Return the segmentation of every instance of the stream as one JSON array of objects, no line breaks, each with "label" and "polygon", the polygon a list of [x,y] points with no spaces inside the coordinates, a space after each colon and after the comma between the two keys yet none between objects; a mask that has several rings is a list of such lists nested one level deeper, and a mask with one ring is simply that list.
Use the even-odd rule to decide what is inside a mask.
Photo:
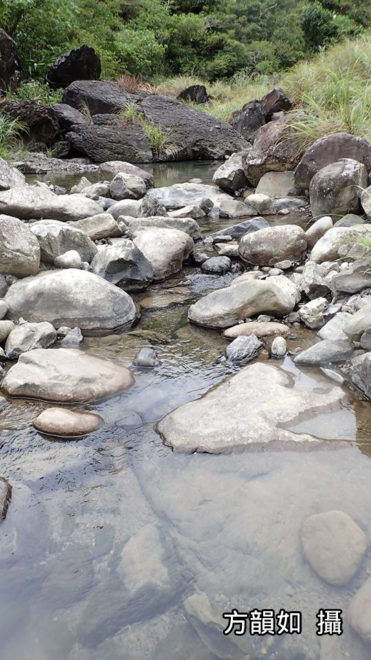
[{"label": "stream", "polygon": [[[2,399],[0,411],[1,474],[13,485],[13,496],[6,520],[0,526],[0,660],[212,660],[217,658],[295,660],[369,660],[369,651],[347,622],[350,599],[371,573],[371,544],[358,572],[346,587],[329,586],[312,571],[301,550],[300,530],[304,520],[313,513],[337,509],[349,514],[371,540],[371,436],[369,403],[345,388],[346,400],[335,409],[300,421],[293,430],[323,439],[314,449],[249,449],[242,453],[219,455],[177,453],[163,445],[154,425],[181,404],[195,399],[238,369],[221,360],[227,343],[220,333],[190,325],[187,318],[188,305],[207,293],[230,282],[233,275],[206,275],[188,266],[181,273],[132,297],[143,306],[141,321],[126,334],[84,338],[83,350],[129,367],[140,347],[154,346],[161,364],[150,371],[133,367],[136,383],[132,388],[108,400],[84,408],[96,411],[106,421],[100,430],[77,441],[50,440],[38,433],[30,423],[47,406],[46,402]],[[234,608],[246,612],[255,608],[302,612],[301,635],[225,637],[215,622]],[[209,184],[218,163],[168,163],[153,166],[156,187],[197,178]],[[308,393],[323,392],[334,384],[317,369],[299,368],[289,358],[273,363],[292,375],[292,387]],[[342,609],[344,622],[343,636],[316,636],[316,615],[319,609]],[[315,332],[301,328],[289,342],[289,350],[312,345]],[[141,589],[127,583],[128,561],[140,586],[143,570],[153,574],[153,589]],[[200,223],[204,234],[235,223],[225,220]],[[75,180],[55,181],[70,187]]]}]

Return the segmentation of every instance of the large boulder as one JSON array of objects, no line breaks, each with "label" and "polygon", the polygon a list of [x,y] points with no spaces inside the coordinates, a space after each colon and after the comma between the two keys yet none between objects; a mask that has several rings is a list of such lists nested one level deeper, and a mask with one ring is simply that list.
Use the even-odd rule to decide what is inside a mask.
[{"label": "large boulder", "polygon": [[130,387],[134,382],[134,378],[130,371],[114,362],[89,355],[77,349],[36,349],[22,354],[17,364],[10,369],[2,382],[2,387],[10,396],[35,398],[50,401],[56,401],[66,403],[83,402],[99,400],[115,394],[119,391]]},{"label": "large boulder", "polygon": [[53,263],[55,258],[69,251],[74,250],[80,255],[82,261],[91,262],[97,252],[97,248],[91,239],[80,229],[74,227],[66,223],[54,220],[41,220],[30,225],[30,230],[36,237],[40,245],[41,255],[41,260],[47,263]]},{"label": "large boulder", "polygon": [[144,201],[151,199],[155,200],[162,205],[168,210],[180,209],[192,205],[200,205],[206,199],[211,200],[214,206],[214,210],[224,217],[245,217],[257,215],[255,210],[243,202],[232,197],[219,189],[218,186],[187,182],[169,186],[154,188],[148,191]]},{"label": "large boulder", "polygon": [[46,76],[47,81],[50,86],[55,89],[60,88],[65,88],[74,81],[91,80],[95,80],[100,78],[101,70],[101,64],[99,54],[93,48],[86,45],[82,45],[58,57],[49,69]]},{"label": "large boulder", "polygon": [[311,252],[310,259],[318,263],[326,261],[334,261],[340,258],[345,258],[355,244],[361,243],[363,239],[367,241],[371,241],[371,227],[367,225],[356,225],[352,227],[334,227],[328,230],[317,242],[314,246]]},{"label": "large boulder", "polygon": [[23,277],[36,274],[39,270],[40,262],[40,247],[37,239],[26,225],[16,218],[6,215],[0,215],[0,273],[9,274],[19,277]]},{"label": "large boulder", "polygon": [[71,130],[67,133],[66,138],[70,143],[75,151],[90,158],[95,162],[102,163],[115,160],[123,160],[133,162],[144,163],[152,161],[152,152],[150,144],[141,124],[132,124],[121,122],[120,124],[114,125],[85,125],[79,124],[72,126]]},{"label": "large boulder", "polygon": [[110,197],[115,200],[118,201],[125,199],[140,199],[146,194],[146,185],[141,177],[131,174],[120,172],[115,176],[110,185]]},{"label": "large boulder", "polygon": [[268,172],[262,176],[256,188],[256,194],[264,194],[272,198],[281,198],[297,194],[297,190],[295,184],[294,175],[294,171],[284,171],[280,172]]},{"label": "large boulder", "polygon": [[52,109],[59,122],[62,129],[66,131],[70,130],[73,125],[81,124],[85,125],[88,123],[87,120],[81,112],[75,108],[63,103],[57,103],[52,106]]},{"label": "large boulder", "polygon": [[237,190],[247,187],[248,183],[244,171],[242,161],[242,155],[246,152],[239,152],[231,155],[215,172],[213,176],[213,183],[222,189],[232,193]]},{"label": "large boulder", "polygon": [[343,362],[352,356],[353,350],[352,344],[346,340],[338,340],[334,341],[325,339],[302,351],[294,358],[294,363],[310,366],[317,366],[332,363],[339,363]]},{"label": "large boulder", "polygon": [[41,219],[45,218],[66,221],[72,221],[77,220],[102,213],[102,207],[96,202],[80,194],[68,195],[57,195],[43,185],[20,185],[0,193],[0,212],[23,219]]},{"label": "large boulder", "polygon": [[86,80],[73,81],[64,91],[63,96],[63,103],[80,110],[86,107],[92,115],[103,113],[112,113],[120,111],[131,96],[120,91],[116,84],[108,81]]},{"label": "large boulder", "polygon": [[336,133],[317,139],[312,146],[306,150],[295,171],[295,182],[297,187],[301,190],[308,190],[312,178],[322,168],[341,159],[350,158],[364,164],[369,172],[371,169],[371,146],[367,140],[345,133]]},{"label": "large boulder", "polygon": [[0,158],[0,191],[7,190],[12,187],[22,185],[25,183],[25,179],[24,175],[15,168],[10,166],[4,159]]},{"label": "large boulder", "polygon": [[140,217],[136,218],[128,216],[119,216],[119,225],[121,230],[127,235],[132,238],[138,230],[147,229],[151,227],[177,229],[188,234],[194,240],[201,238],[200,228],[197,222],[192,218],[173,218],[169,216],[156,216]]},{"label": "large boulder", "polygon": [[357,260],[335,275],[331,280],[331,287],[335,293],[343,293],[354,294],[366,288],[371,288],[370,256]]},{"label": "large boulder", "polygon": [[134,244],[131,240],[125,239],[121,239],[112,245],[105,245],[99,246],[98,252],[94,258],[91,265],[92,271],[101,277],[127,291],[143,290],[151,283],[154,277],[153,269],[151,264]]},{"label": "large boulder", "polygon": [[13,88],[17,88],[20,78],[20,64],[17,53],[17,46],[15,42],[4,30],[0,28],[0,90],[5,93],[8,91],[9,87]]},{"label": "large boulder", "polygon": [[283,276],[274,276],[264,280],[246,280],[232,286],[214,291],[205,296],[189,307],[188,317],[190,321],[199,325],[212,328],[227,328],[234,325],[240,321],[255,315],[262,313],[284,316],[292,311],[298,299],[296,287],[292,282]]},{"label": "large boulder", "polygon": [[264,96],[260,101],[263,111],[265,115],[266,121],[270,121],[273,114],[279,112],[291,110],[293,103],[286,94],[281,88],[274,88]]},{"label": "large boulder", "polygon": [[278,120],[267,124],[261,127],[256,134],[253,146],[251,150],[244,159],[244,169],[247,179],[256,187],[261,177],[269,171],[282,171],[293,170],[299,161],[301,154],[300,146],[295,139],[290,128],[285,120]]},{"label": "large boulder", "polygon": [[360,210],[360,198],[362,190],[367,186],[367,171],[366,166],[352,159],[342,159],[323,168],[314,175],[310,183],[310,202],[312,214],[314,217],[330,215],[337,216],[342,216],[348,213],[356,212]]},{"label": "large boulder", "polygon": [[239,246],[239,254],[243,260],[253,265],[273,265],[281,261],[286,260],[294,261],[300,259],[307,246],[307,242],[305,234],[302,228],[296,225],[282,225],[258,230],[252,233],[246,234],[242,237]]},{"label": "large boulder", "polygon": [[258,363],[243,368],[239,373],[206,393],[203,397],[182,406],[162,419],[157,426],[157,430],[165,443],[178,451],[189,453],[195,452],[222,453],[237,451],[252,445],[265,445],[269,444],[315,442],[315,438],[309,435],[288,431],[283,427],[294,426],[302,414],[312,415],[340,403],[344,395],[340,388],[334,387],[327,390],[326,394],[313,392],[308,397],[308,392],[293,389],[291,376],[278,368]]},{"label": "large boulder", "polygon": [[184,261],[192,252],[194,245],[193,241],[187,233],[174,229],[153,227],[143,230],[137,231],[134,235],[134,243],[139,249],[152,266],[155,280],[162,280],[181,270]]},{"label": "large boulder", "polygon": [[232,127],[244,137],[248,142],[253,142],[258,129],[266,124],[265,114],[260,101],[254,100],[245,104],[240,111],[234,112],[231,122]]},{"label": "large boulder", "polygon": [[180,92],[177,97],[177,100],[182,101],[200,104],[206,103],[209,99],[205,85],[196,84],[188,87]]},{"label": "large boulder", "polygon": [[149,95],[141,103],[141,109],[147,121],[153,123],[167,135],[172,146],[172,159],[179,160],[219,159],[238,151],[245,149],[248,145],[247,141],[228,124],[217,118],[167,97],[158,95]]},{"label": "large boulder", "polygon": [[21,99],[19,100],[6,100],[0,104],[0,111],[11,118],[19,121],[24,128],[23,138],[25,141],[32,140],[47,146],[53,146],[58,139],[60,132],[60,126],[57,118],[51,108],[35,100],[27,100]]},{"label": "large boulder", "polygon": [[20,317],[33,322],[48,321],[58,328],[62,326],[79,327],[85,335],[94,334],[108,334],[114,331],[131,325],[136,317],[136,308],[130,296],[123,291],[93,273],[74,269],[60,270],[43,272],[34,277],[28,277],[15,283],[9,288],[5,299],[9,308],[8,315],[9,319],[16,319]]}]

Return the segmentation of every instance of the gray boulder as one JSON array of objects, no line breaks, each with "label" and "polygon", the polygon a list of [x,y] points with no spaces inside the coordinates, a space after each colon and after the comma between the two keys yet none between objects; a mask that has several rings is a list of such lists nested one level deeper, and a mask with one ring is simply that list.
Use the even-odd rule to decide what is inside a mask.
[{"label": "gray boulder", "polygon": [[148,188],[154,186],[154,179],[151,173],[131,163],[123,161],[108,161],[100,164],[98,168],[98,175],[102,178],[111,180],[120,172],[127,174],[138,176],[142,178]]},{"label": "gray boulder", "polygon": [[296,140],[294,139],[286,120],[278,120],[264,125],[257,131],[252,149],[248,153],[244,160],[244,169],[246,177],[255,187],[263,175],[270,171],[282,171],[293,170],[300,160],[301,152]]},{"label": "gray boulder", "polygon": [[154,275],[153,269],[151,264],[131,240],[125,239],[120,239],[112,245],[104,245],[100,246],[98,252],[92,262],[91,267],[93,272],[101,277],[127,291],[136,291],[145,289],[153,281]]},{"label": "gray boulder", "polygon": [[348,322],[352,317],[350,313],[344,312],[338,312],[335,316],[328,321],[317,333],[320,338],[328,340],[335,342],[342,341],[347,341],[348,339],[347,335],[345,334],[344,330]]},{"label": "gray boulder", "polygon": [[189,235],[184,232],[174,229],[153,227],[143,230],[137,231],[134,235],[134,243],[151,265],[153,269],[153,275],[155,280],[161,280],[181,270],[183,263],[189,256],[193,250],[194,244]]},{"label": "gray boulder", "polygon": [[290,195],[296,195],[298,191],[295,185],[294,172],[290,171],[274,172],[271,171],[264,174],[261,178],[256,188],[256,193],[260,194],[264,194],[272,198],[279,198],[286,197]]},{"label": "gray boulder", "polygon": [[256,358],[260,349],[263,345],[256,335],[253,334],[249,336],[240,336],[233,340],[226,350],[226,356],[228,361],[242,365]]},{"label": "gray boulder", "polygon": [[351,357],[354,350],[352,344],[348,341],[339,341],[323,340],[304,350],[294,358],[294,363],[312,366],[324,365],[330,363],[344,362]]},{"label": "gray boulder", "polygon": [[228,272],[231,268],[231,261],[229,257],[225,256],[219,256],[217,257],[212,257],[204,261],[201,266],[201,270],[206,273],[213,274],[224,274]]},{"label": "gray boulder", "polygon": [[168,210],[185,208],[184,207],[197,204],[201,206],[205,199],[211,200],[214,205],[214,210],[224,217],[244,217],[256,215],[255,211],[245,203],[221,191],[217,186],[186,182],[188,183],[175,184],[171,186],[152,189],[148,192],[143,202],[149,197],[156,200]]},{"label": "gray boulder", "polygon": [[225,236],[230,236],[234,240],[239,240],[243,236],[257,231],[261,229],[268,228],[269,224],[264,218],[260,217],[256,217],[249,220],[247,220],[228,227],[213,234],[212,234],[206,238],[212,238],[215,242],[218,237]]},{"label": "gray boulder", "polygon": [[0,272],[17,276],[22,277],[35,274],[39,271],[40,263],[40,247],[37,239],[26,225],[16,218],[6,215],[0,215]]},{"label": "gray boulder", "polygon": [[314,261],[308,260],[305,265],[298,283],[298,286],[301,292],[311,299],[328,296],[332,294],[331,284],[324,277],[325,274],[323,269],[320,264],[315,263]]},{"label": "gray boulder", "polygon": [[91,262],[97,252],[97,248],[91,239],[82,230],[64,222],[53,220],[41,220],[30,225],[30,229],[39,242],[41,254],[41,260],[47,263],[53,263],[56,258],[70,251],[76,251],[80,256],[82,261]]},{"label": "gray boulder", "polygon": [[278,262],[287,259],[292,260],[296,260],[301,257],[307,246],[307,242],[305,234],[302,228],[296,225],[281,225],[260,230],[243,236],[240,242],[239,251],[241,258],[248,263],[255,265],[273,265]]},{"label": "gray boulder", "polygon": [[227,339],[233,339],[239,336],[249,336],[253,334],[259,338],[266,337],[274,337],[278,335],[284,335],[289,333],[289,327],[283,323],[273,322],[250,321],[245,323],[240,323],[225,330],[223,334]]},{"label": "gray boulder", "polygon": [[119,227],[116,221],[110,213],[102,213],[95,216],[88,217],[75,222],[71,226],[84,232],[92,241],[104,238],[116,237],[121,235]]},{"label": "gray boulder", "polygon": [[80,254],[76,250],[70,250],[56,257],[53,262],[56,268],[75,268],[80,269],[84,266]]},{"label": "gray boulder", "polygon": [[360,198],[362,189],[366,187],[367,183],[367,168],[363,164],[351,159],[342,159],[323,168],[314,175],[311,181],[309,190],[311,210],[314,217],[326,215],[343,215],[353,212],[357,212],[360,208]]},{"label": "gray boulder", "polygon": [[118,221],[121,231],[131,237],[133,237],[136,232],[140,230],[152,227],[176,229],[186,233],[194,240],[201,238],[201,232],[198,223],[192,218],[175,218],[167,216],[156,216],[140,217],[136,218],[128,216],[119,216]]},{"label": "gray boulder", "polygon": [[347,370],[351,380],[354,385],[365,394],[367,398],[371,400],[371,351],[368,352],[356,357],[351,360],[349,369]]},{"label": "gray boulder", "polygon": [[115,116],[115,123],[88,124],[88,125],[76,124],[72,126],[70,131],[66,134],[66,138],[74,150],[83,155],[86,156],[96,163],[104,163],[108,161],[128,161],[134,163],[146,163],[151,162],[153,158],[150,143],[141,125],[125,123]]},{"label": "gray boulder", "polygon": [[361,192],[361,206],[369,220],[370,218],[371,220],[371,186],[368,186],[366,189]]},{"label": "gray boulder", "polygon": [[22,353],[38,348],[48,348],[57,340],[57,333],[54,327],[49,322],[33,323],[23,322],[16,326],[10,333],[7,338],[5,346],[5,352],[8,359],[13,360],[17,359]]},{"label": "gray boulder", "polygon": [[333,221],[331,216],[325,216],[320,218],[311,225],[306,232],[307,242],[309,248],[312,248],[315,244],[327,231],[333,227]]},{"label": "gray boulder", "polygon": [[231,155],[215,172],[213,176],[213,183],[222,189],[228,192],[233,192],[247,187],[248,183],[243,169],[242,156],[244,152],[240,152]]},{"label": "gray boulder", "polygon": [[371,302],[367,303],[351,316],[344,328],[344,331],[351,341],[359,341],[362,334],[366,330],[371,326]]},{"label": "gray boulder", "polygon": [[329,304],[326,298],[316,298],[301,306],[299,310],[299,317],[302,322],[308,327],[312,329],[316,329],[321,327],[324,323],[324,313],[328,307]]},{"label": "gray boulder", "polygon": [[52,106],[52,109],[60,124],[63,130],[69,130],[73,125],[77,124],[81,124],[85,125],[88,123],[82,112],[74,108],[69,105],[62,103],[57,103]]},{"label": "gray boulder", "polygon": [[0,212],[22,219],[40,219],[45,218],[65,221],[72,220],[77,220],[100,213],[102,209],[98,203],[82,195],[57,195],[43,185],[24,185],[22,186],[14,186],[9,190],[0,193]]},{"label": "gray boulder", "polygon": [[147,189],[144,181],[141,177],[134,175],[121,172],[116,174],[110,185],[110,196],[117,201],[124,199],[141,199],[145,194]]},{"label": "gray boulder", "polygon": [[328,230],[322,238],[317,241],[312,250],[309,258],[317,263],[327,261],[334,261],[340,258],[346,257],[355,244],[361,243],[364,240],[371,241],[371,227],[367,225],[359,225],[351,227],[334,227]]},{"label": "gray boulder", "polygon": [[15,186],[20,186],[25,183],[25,179],[24,175],[15,168],[10,166],[4,159],[0,158],[0,191],[7,190]]},{"label": "gray boulder", "polygon": [[369,604],[371,600],[371,577],[369,577],[359,590],[356,593],[351,601],[349,612],[349,622],[352,628],[356,631],[366,644],[371,644],[371,623],[370,608]]},{"label": "gray boulder", "polygon": [[94,80],[75,80],[64,90],[63,97],[63,103],[71,106],[79,110],[85,106],[89,109],[91,115],[95,115],[99,113],[109,113],[121,111],[130,96],[120,91],[117,85],[113,82]]},{"label": "gray boulder", "polygon": [[145,347],[140,350],[136,356],[133,364],[138,367],[151,368],[159,365],[160,363],[157,357],[156,351],[150,347]]},{"label": "gray boulder", "polygon": [[356,261],[347,268],[338,273],[332,278],[331,283],[334,292],[342,294],[344,293],[353,294],[371,287],[370,257],[365,258]]}]

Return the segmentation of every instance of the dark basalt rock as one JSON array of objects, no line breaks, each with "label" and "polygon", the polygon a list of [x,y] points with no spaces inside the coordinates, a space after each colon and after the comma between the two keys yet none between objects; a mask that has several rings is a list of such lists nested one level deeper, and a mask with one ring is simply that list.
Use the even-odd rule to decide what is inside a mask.
[{"label": "dark basalt rock", "polygon": [[194,103],[201,104],[206,103],[209,99],[205,85],[201,85],[195,84],[197,85],[192,85],[183,90],[177,97],[177,100],[188,102],[192,102]]},{"label": "dark basalt rock", "polygon": [[107,161],[120,160],[128,161],[133,163],[148,162],[152,162],[152,151],[148,140],[140,124],[136,125],[122,123],[121,125],[112,126],[88,125],[74,125],[71,130],[66,136],[73,148],[76,152],[87,156],[97,163],[102,163]]},{"label": "dark basalt rock", "polygon": [[13,88],[16,88],[19,82],[21,69],[17,54],[17,46],[14,40],[2,29],[0,29],[0,89],[6,92],[9,86]]},{"label": "dark basalt rock", "polygon": [[51,107],[56,117],[58,118],[61,128],[65,130],[69,130],[73,125],[78,124],[87,124],[87,121],[83,115],[80,111],[66,104],[58,103]]},{"label": "dark basalt rock", "polygon": [[292,107],[292,102],[281,88],[274,88],[262,98],[260,102],[265,115],[266,121],[270,121],[274,113],[284,111],[289,111]]},{"label": "dark basalt rock", "polygon": [[51,146],[57,141],[60,133],[60,127],[59,122],[53,110],[39,102],[34,100],[18,100],[14,101],[10,100],[0,104],[0,111],[12,118],[17,119],[26,128],[22,138],[26,141],[31,140],[42,145]]},{"label": "dark basalt rock", "polygon": [[242,135],[248,141],[253,142],[258,129],[266,123],[265,116],[261,102],[257,100],[253,100],[243,106],[242,110],[235,112],[231,122],[231,126]]},{"label": "dark basalt rock", "polygon": [[93,48],[86,45],[83,45],[78,48],[72,50],[60,56],[50,68],[46,77],[47,81],[51,87],[55,89],[60,88],[65,88],[71,83],[77,80],[95,80],[100,78],[101,72],[101,64],[99,54]]},{"label": "dark basalt rock", "polygon": [[114,113],[120,111],[131,97],[131,95],[121,92],[117,86],[113,82],[94,80],[80,80],[71,83],[65,90],[63,94],[63,103],[71,106],[79,110],[86,107],[93,116],[100,113]]}]

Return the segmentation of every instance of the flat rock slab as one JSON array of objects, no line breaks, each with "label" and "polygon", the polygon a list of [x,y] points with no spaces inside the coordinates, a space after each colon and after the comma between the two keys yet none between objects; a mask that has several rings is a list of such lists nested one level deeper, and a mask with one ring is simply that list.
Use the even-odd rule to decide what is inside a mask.
[{"label": "flat rock slab", "polygon": [[11,188],[10,190],[0,193],[0,213],[4,213],[20,219],[41,219],[45,218],[63,221],[76,221],[87,217],[96,215],[102,212],[102,207],[95,201],[80,194],[68,195],[57,195],[43,185],[19,185]]},{"label": "flat rock slab", "polygon": [[331,388],[325,393],[305,392],[292,389],[292,379],[287,373],[273,366],[256,363],[250,366],[245,367],[237,374],[211,390],[198,400],[185,404],[162,419],[157,426],[157,430],[166,444],[181,452],[190,453],[196,452],[219,453],[227,453],[262,444],[293,442],[315,442],[316,438],[310,435],[297,433],[285,430],[284,426],[293,425],[302,415],[315,414],[323,410],[328,411],[342,400],[344,395],[341,389],[335,386]]},{"label": "flat rock slab", "polygon": [[305,556],[314,571],[324,580],[330,584],[340,586],[347,584],[357,572],[367,547],[367,542],[365,534],[349,515],[341,511],[333,510],[311,516],[305,520],[301,533],[301,540]]},{"label": "flat rock slab", "polygon": [[2,387],[10,396],[33,398],[66,403],[83,402],[103,399],[129,387],[135,382],[132,374],[127,368],[119,366],[113,362],[89,355],[79,350],[62,348],[60,349],[36,349],[21,355],[18,363],[11,368],[2,382]]},{"label": "flat rock slab", "polygon": [[76,437],[85,435],[95,431],[99,428],[103,421],[99,415],[84,411],[72,410],[67,408],[57,407],[50,407],[42,412],[33,422],[34,427],[41,432],[50,435],[65,437]]}]

